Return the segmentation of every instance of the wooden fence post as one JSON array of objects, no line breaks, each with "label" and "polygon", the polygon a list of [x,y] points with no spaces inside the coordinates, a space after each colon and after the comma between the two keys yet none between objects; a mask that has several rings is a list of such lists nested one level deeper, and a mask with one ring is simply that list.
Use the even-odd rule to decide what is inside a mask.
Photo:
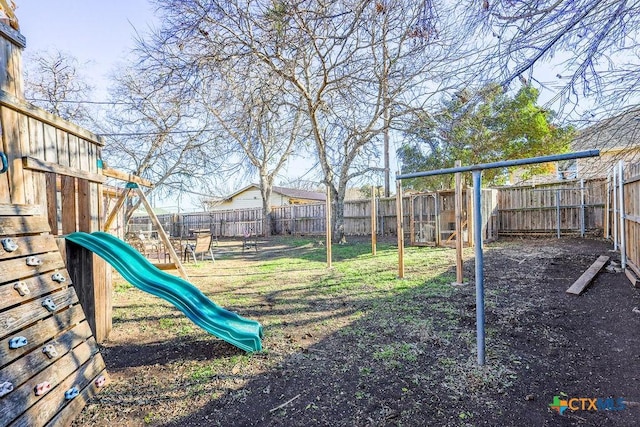
[{"label": "wooden fence post", "polygon": [[325,210],[326,222],[326,250],[327,264],[327,268],[332,268],[332,238],[331,215],[331,194],[330,187],[331,186],[327,185],[326,192],[326,206]]},{"label": "wooden fence post", "polygon": [[404,266],[404,231],[403,227],[404,219],[403,215],[402,196],[402,192],[401,181],[397,179],[396,185],[397,227],[398,256],[398,278],[404,278],[405,269]]},{"label": "wooden fence post", "polygon": [[376,207],[376,187],[372,184],[371,188],[372,192],[371,205],[371,235],[372,255],[375,256],[377,249],[377,239],[376,232],[377,226],[376,221],[377,217],[376,212],[377,212]]},{"label": "wooden fence post", "polygon": [[[455,215],[456,249],[456,283],[461,284],[463,283],[463,249],[462,218],[462,174],[459,172],[455,174]],[[462,165],[460,160],[455,160],[455,167],[461,167]]]}]

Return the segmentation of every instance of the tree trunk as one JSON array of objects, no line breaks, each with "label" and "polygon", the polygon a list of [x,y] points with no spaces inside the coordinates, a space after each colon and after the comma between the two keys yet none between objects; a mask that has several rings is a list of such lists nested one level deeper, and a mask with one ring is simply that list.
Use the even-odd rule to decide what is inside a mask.
[{"label": "tree trunk", "polygon": [[270,199],[272,192],[272,179],[267,175],[261,174],[260,179],[260,188],[262,200],[263,210],[263,232],[265,237],[270,237],[272,233],[271,234],[272,224],[272,209],[270,203]]},{"label": "tree trunk", "polygon": [[331,210],[332,242],[342,244],[346,243],[346,237],[344,227],[344,200],[346,188],[340,185],[337,189],[334,185],[330,185],[331,201]]}]

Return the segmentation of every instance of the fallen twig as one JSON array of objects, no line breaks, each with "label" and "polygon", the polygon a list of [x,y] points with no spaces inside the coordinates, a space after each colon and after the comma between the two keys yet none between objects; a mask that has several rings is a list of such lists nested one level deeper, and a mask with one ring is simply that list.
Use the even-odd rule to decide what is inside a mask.
[{"label": "fallen twig", "polygon": [[269,412],[271,413],[276,411],[282,408],[290,403],[300,397],[300,394],[297,395],[285,402],[270,410]]}]

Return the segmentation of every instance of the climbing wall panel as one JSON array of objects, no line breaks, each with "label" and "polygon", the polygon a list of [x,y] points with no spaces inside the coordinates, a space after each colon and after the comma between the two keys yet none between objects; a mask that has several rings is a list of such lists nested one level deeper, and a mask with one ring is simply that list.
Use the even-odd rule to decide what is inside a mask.
[{"label": "climbing wall panel", "polygon": [[0,205],[0,426],[19,426],[68,425],[91,397],[109,381],[104,363],[62,258],[45,217],[37,215],[37,210],[25,205]]}]

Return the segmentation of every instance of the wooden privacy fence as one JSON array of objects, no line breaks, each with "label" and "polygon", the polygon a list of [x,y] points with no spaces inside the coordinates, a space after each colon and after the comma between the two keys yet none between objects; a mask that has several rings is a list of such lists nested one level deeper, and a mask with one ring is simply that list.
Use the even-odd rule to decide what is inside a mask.
[{"label": "wooden privacy fence", "polygon": [[[250,209],[232,210],[180,214],[163,214],[158,217],[164,229],[174,237],[189,237],[197,230],[209,229],[216,237],[242,237],[247,232],[264,236],[263,223],[263,213],[261,208]],[[325,235],[325,203],[314,204],[292,205],[273,208],[271,230],[273,235]],[[371,201],[367,200],[345,201],[344,231],[346,235],[369,235],[371,231]],[[382,198],[377,201],[377,215],[378,235],[395,235],[397,231],[395,198]],[[151,231],[152,225],[148,215],[131,218],[129,225],[128,232]],[[406,196],[403,200],[406,223],[408,223],[410,198]]]},{"label": "wooden privacy fence", "polygon": [[[213,235],[219,237],[243,237],[247,232],[256,235],[263,235],[263,216],[262,209],[252,209],[232,210],[179,214],[162,214],[157,216],[165,231],[173,237],[192,237],[196,231],[205,230],[210,230]],[[152,224],[148,216],[131,217],[128,228],[128,232],[152,231]]]},{"label": "wooden privacy fence", "polygon": [[[623,176],[623,195],[624,239],[625,243],[624,248],[628,265],[634,273],[632,280],[636,286],[640,284],[640,164],[632,164],[624,167]],[[608,187],[609,193],[607,199],[608,203],[607,216],[607,237],[611,237],[614,241],[614,248],[618,250],[618,243],[621,242],[621,232],[619,186],[619,181],[614,184],[614,180],[608,179]]]},{"label": "wooden privacy fence", "polygon": [[[245,233],[264,235],[262,208],[178,214],[157,215],[164,229],[174,237],[191,237],[196,230],[209,230],[217,237],[243,237]],[[427,197],[431,194],[409,195],[403,197],[403,210],[406,236],[414,243],[437,244],[435,238],[424,238],[429,227],[428,218],[441,217],[441,241],[445,241],[453,234],[454,228],[452,191],[438,192],[441,201],[437,212],[432,212],[428,204],[423,204],[424,212],[417,208],[416,198]],[[274,207],[272,211],[271,234],[276,235],[324,235],[326,230],[325,203]],[[371,199],[346,201],[344,205],[344,233],[350,236],[371,235]],[[376,202],[377,235],[395,236],[397,232],[396,209],[396,198],[379,198]],[[483,208],[485,238],[489,240],[497,238],[497,190],[484,189]],[[152,231],[152,225],[148,216],[132,217],[129,226],[129,232]]]},{"label": "wooden privacy fence", "polygon": [[576,180],[532,186],[503,187],[498,191],[499,233],[503,235],[526,234],[543,234],[554,233],[558,235],[570,233],[574,234],[603,229],[606,192],[606,181],[602,179],[585,181]]},{"label": "wooden privacy fence", "polygon": [[[221,237],[242,237],[247,232],[259,235],[264,235],[263,224],[263,213],[261,208],[231,210],[178,214],[169,214],[157,215],[160,221],[167,232],[176,237],[190,237],[195,230],[209,229],[215,235]],[[290,205],[273,208],[271,230],[272,234],[279,235],[325,235],[325,203],[318,204]],[[368,235],[371,231],[371,201],[345,201],[345,222],[344,227],[346,235]],[[384,198],[377,201],[377,219],[379,234],[396,235],[396,210],[394,198]],[[130,219],[128,232],[151,231],[152,225],[148,216],[141,216]],[[405,198],[405,211],[409,205],[409,199]]]},{"label": "wooden privacy fence", "polygon": [[[495,239],[500,235],[537,234],[580,234],[602,230],[604,226],[604,208],[606,201],[606,179],[575,180],[532,186],[505,187],[497,189],[483,189],[483,237],[488,241]],[[411,194],[403,197],[403,209],[406,234],[412,244],[441,244],[452,243],[455,238],[453,189],[435,192]],[[187,237],[195,230],[209,229],[216,235],[222,237],[242,237],[246,230],[250,230],[258,235],[264,235],[262,209],[251,209],[163,215],[158,216],[164,228],[173,236]],[[275,235],[325,235],[325,205],[317,204],[281,206],[273,209],[271,231]],[[371,231],[371,200],[355,200],[344,202],[344,231],[346,235],[369,235]],[[379,198],[376,203],[377,234],[395,236],[397,231],[395,198]],[[471,206],[472,200],[470,194],[463,197],[463,240],[467,245],[471,245],[472,224],[466,212]],[[148,217],[133,218],[129,226],[129,231],[151,230],[151,223]]]}]

